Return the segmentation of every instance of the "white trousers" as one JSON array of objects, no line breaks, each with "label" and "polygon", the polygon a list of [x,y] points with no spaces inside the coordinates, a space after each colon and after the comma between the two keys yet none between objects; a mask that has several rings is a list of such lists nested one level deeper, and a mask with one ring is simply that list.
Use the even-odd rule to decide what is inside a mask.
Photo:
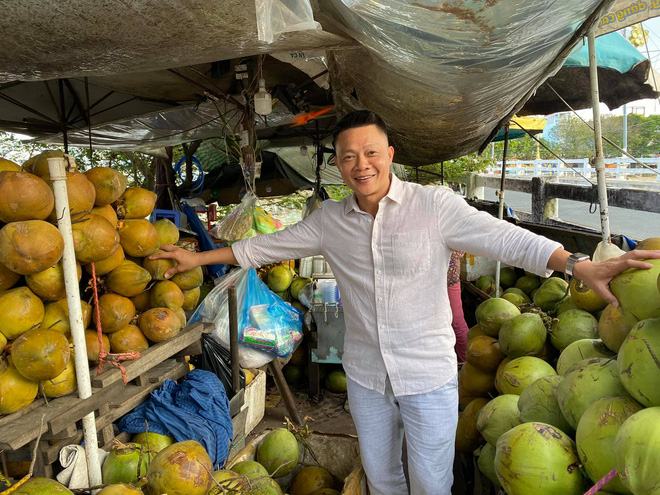
[{"label": "white trousers", "polygon": [[[366,474],[371,495],[450,495],[453,482],[453,465],[455,436],[458,417],[458,394],[456,376],[440,389],[429,393],[395,397],[388,379],[384,395],[361,386],[347,377],[348,394],[350,409],[358,435],[362,463]],[[402,459],[402,449],[404,434],[406,439],[408,471],[411,486],[409,491],[405,480]]]}]

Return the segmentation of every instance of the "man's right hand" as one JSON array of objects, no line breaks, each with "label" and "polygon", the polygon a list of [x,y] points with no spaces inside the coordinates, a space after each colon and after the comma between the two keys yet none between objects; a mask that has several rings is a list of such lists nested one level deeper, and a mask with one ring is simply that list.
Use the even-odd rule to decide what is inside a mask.
[{"label": "man's right hand", "polygon": [[169,280],[175,274],[195,268],[203,263],[201,259],[200,253],[195,253],[182,248],[177,247],[173,245],[164,245],[159,248],[163,251],[149,256],[149,260],[167,259],[171,259],[175,261],[176,265],[165,272],[164,277]]}]

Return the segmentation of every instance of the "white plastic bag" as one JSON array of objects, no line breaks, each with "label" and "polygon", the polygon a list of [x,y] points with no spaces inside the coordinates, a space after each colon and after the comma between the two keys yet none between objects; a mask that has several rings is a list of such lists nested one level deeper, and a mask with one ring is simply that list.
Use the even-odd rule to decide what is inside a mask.
[{"label": "white plastic bag", "polygon": [[[235,285],[237,290],[237,298],[239,309],[244,298],[247,282],[247,271],[236,268],[216,281],[216,285],[204,299],[190,319],[189,324],[200,321],[209,323],[213,321],[215,328],[212,334],[213,338],[228,350],[230,346],[228,299],[227,291],[230,286]],[[257,368],[267,364],[274,359],[276,355],[240,344],[239,345],[239,360],[242,368]]]},{"label": "white plastic bag", "polygon": [[313,12],[309,0],[255,0],[258,34],[258,40],[271,43],[277,39],[280,34],[288,32],[320,29],[320,24],[313,19]]},{"label": "white plastic bag", "polygon": [[592,257],[593,261],[602,261],[623,255],[625,252],[615,245],[610,243],[604,243],[601,241],[597,246]]}]

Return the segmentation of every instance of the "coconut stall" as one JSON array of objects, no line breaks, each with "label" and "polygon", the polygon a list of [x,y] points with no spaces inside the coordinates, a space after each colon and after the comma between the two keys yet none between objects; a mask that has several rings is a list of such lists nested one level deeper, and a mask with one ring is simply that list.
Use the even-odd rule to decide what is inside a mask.
[{"label": "coconut stall", "polygon": [[[186,359],[221,326],[229,350],[239,336],[230,327],[235,271],[202,300],[203,271],[195,270],[164,281],[167,263],[147,259],[163,244],[185,242],[175,222],[148,218],[154,209],[178,212],[180,192],[196,194],[211,224],[209,204],[239,204],[218,227],[218,238],[227,242],[269,231],[272,221],[252,203],[247,210],[238,203],[248,189],[257,197],[291,192],[300,187],[320,184],[332,170],[327,136],[336,117],[359,107],[376,110],[387,119],[400,163],[422,166],[484,148],[607,12],[612,1],[560,2],[549,7],[535,2],[486,2],[482,5],[432,5],[329,0],[307,3],[301,24],[280,26],[252,2],[188,2],[185,6],[148,1],[128,13],[124,2],[68,4],[45,2],[24,3],[11,0],[0,23],[5,31],[0,93],[0,129],[21,133],[46,144],[104,149],[149,152],[154,158],[156,177],[152,188],[129,187],[126,178],[111,168],[97,165],[83,172],[61,151],[33,157],[23,164],[0,161],[0,347],[4,356],[0,377],[0,450],[17,456],[1,468],[16,483],[10,493],[68,493],[97,486],[104,493],[289,493],[297,495],[365,492],[354,436],[310,435],[298,412],[307,412],[285,384],[308,383],[338,400],[323,412],[330,424],[348,415],[341,369],[342,331],[340,298],[325,260],[316,258],[263,267],[258,275],[280,299],[312,303],[304,338],[258,367],[261,349],[251,349],[256,368],[270,367],[286,410],[270,418],[272,430],[248,436],[264,414],[266,380],[263,369],[250,381],[243,356],[231,360],[225,411],[230,423],[216,422],[221,442],[162,435],[149,408],[166,393],[186,395],[198,375]],[[474,290],[516,288],[475,308],[477,326],[471,330],[467,363],[460,369],[461,414],[457,434],[457,493],[493,493],[499,485],[508,493],[581,493],[602,479],[607,492],[655,493],[656,458],[655,337],[657,270],[620,278],[622,308],[597,309],[601,302],[575,283],[569,287],[556,277],[544,281],[507,266]],[[84,483],[70,490],[52,479],[68,469],[85,469]],[[207,146],[224,157],[215,169],[200,157]],[[177,171],[171,147],[183,144],[184,155]],[[47,17],[59,30],[44,29],[40,20]],[[67,168],[53,175],[49,161]],[[280,430],[285,415],[295,423]],[[62,457],[62,444],[74,447]],[[223,315],[212,303],[222,301]]]}]

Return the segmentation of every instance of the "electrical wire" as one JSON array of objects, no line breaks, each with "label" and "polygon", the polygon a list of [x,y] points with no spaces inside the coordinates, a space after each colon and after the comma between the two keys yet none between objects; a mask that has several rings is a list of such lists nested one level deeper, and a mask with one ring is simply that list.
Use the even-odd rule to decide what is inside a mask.
[{"label": "electrical wire", "polygon": [[537,138],[529,131],[524,128],[524,127],[514,120],[510,121],[515,124],[526,133],[540,145],[566,166],[570,168],[579,175],[587,181],[594,187],[597,185],[581,173],[575,168],[569,164],[563,159],[553,151],[544,143]]}]

